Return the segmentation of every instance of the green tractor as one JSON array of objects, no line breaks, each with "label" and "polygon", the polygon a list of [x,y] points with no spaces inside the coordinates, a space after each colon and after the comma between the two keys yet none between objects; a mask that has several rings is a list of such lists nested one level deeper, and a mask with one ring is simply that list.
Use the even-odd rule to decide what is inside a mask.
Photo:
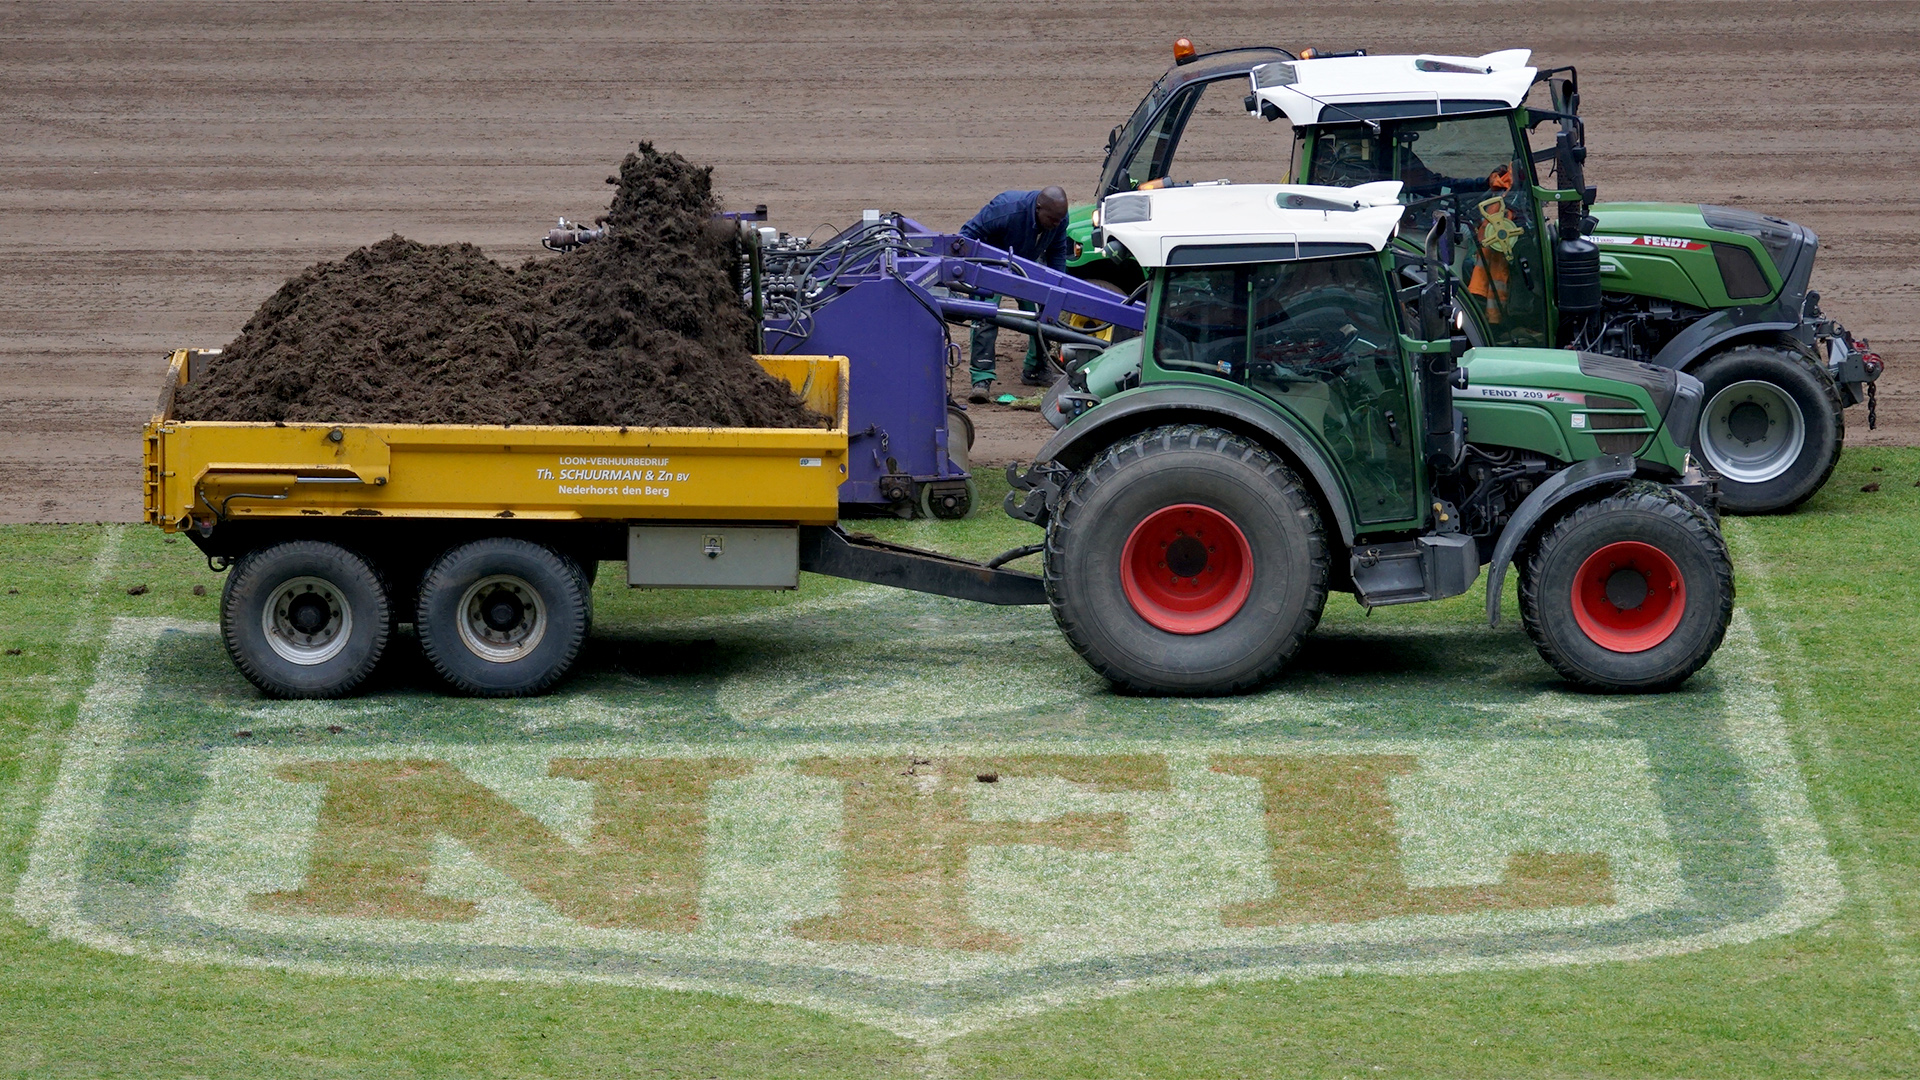
[{"label": "green tractor", "polygon": [[1027,470],[1010,469],[1009,515],[1045,526],[1045,590],[1057,621],[1081,656],[1124,691],[1207,695],[1248,689],[1275,674],[1317,623],[1329,591],[1348,591],[1369,608],[1465,594],[1487,566],[1487,616],[1496,624],[1507,567],[1517,566],[1522,623],[1542,656],[1567,679],[1608,691],[1654,691],[1676,686],[1703,665],[1720,643],[1733,606],[1732,568],[1713,511],[1713,482],[1688,453],[1705,400],[1699,380],[1666,367],[1563,349],[1470,345],[1451,320],[1457,293],[1451,210],[1420,211],[1400,203],[1400,182],[1345,188],[1288,185],[1200,186],[1109,195],[1092,241],[1140,266],[1147,306],[1144,332],[1107,350],[1102,359],[1132,360],[1127,383],[1062,397],[1069,418]]},{"label": "green tractor", "polygon": [[[1231,97],[1246,112],[1291,123],[1290,162],[1263,166],[1301,183],[1345,187],[1397,179],[1416,226],[1444,211],[1455,232],[1453,272],[1463,286],[1455,312],[1460,329],[1475,346],[1562,348],[1641,361],[1695,375],[1707,391],[1694,449],[1718,479],[1722,508],[1743,514],[1786,510],[1809,498],[1830,476],[1844,443],[1844,408],[1864,403],[1871,429],[1881,359],[1820,310],[1819,295],[1808,288],[1818,240],[1811,230],[1777,218],[1719,206],[1599,202],[1582,178],[1586,153],[1575,69],[1535,70],[1522,49],[1471,57],[1334,55],[1296,58],[1284,50],[1254,47],[1181,58],[1111,137],[1096,197],[1186,184],[1174,177],[1174,158],[1197,115]],[[1094,240],[1094,206],[1070,214],[1074,272],[1130,292],[1145,279],[1139,264]],[[1074,390],[1124,383],[1128,372],[1089,370],[1075,375]],[[1124,364],[1124,353],[1095,362],[1111,370]]]}]

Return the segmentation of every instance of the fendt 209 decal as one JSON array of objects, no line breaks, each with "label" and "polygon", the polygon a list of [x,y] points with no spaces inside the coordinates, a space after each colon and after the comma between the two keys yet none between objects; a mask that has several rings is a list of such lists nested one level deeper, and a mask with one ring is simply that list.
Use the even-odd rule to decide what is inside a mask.
[{"label": "fendt 209 decal", "polygon": [[1025,1013],[1148,987],[1349,972],[1422,973],[1647,958],[1787,933],[1830,913],[1840,892],[1743,615],[1711,672],[1671,696],[1603,698],[1557,692],[1523,641],[1416,626],[1323,630],[1293,674],[1258,696],[1204,702],[1119,698],[1093,684],[1040,611],[970,608],[937,599],[863,588],[742,618],[685,621],[602,646],[568,688],[538,702],[463,701],[398,691],[338,704],[262,702],[230,671],[211,625],[118,622],[48,803],[16,907],[62,937],[142,956],[340,974],[595,982],[704,990],[812,1007],[932,1041]]}]

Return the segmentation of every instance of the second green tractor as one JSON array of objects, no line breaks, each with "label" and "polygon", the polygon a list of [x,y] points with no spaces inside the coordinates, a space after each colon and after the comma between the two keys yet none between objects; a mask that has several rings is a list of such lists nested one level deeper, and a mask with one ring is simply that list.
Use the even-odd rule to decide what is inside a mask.
[{"label": "second green tractor", "polygon": [[[1267,120],[1289,120],[1293,136],[1286,180],[1340,188],[1396,179],[1417,228],[1444,212],[1454,231],[1452,273],[1463,285],[1453,318],[1475,346],[1564,348],[1645,362],[1695,375],[1706,389],[1693,449],[1719,480],[1720,506],[1736,514],[1784,511],[1810,498],[1831,475],[1845,440],[1845,409],[1865,403],[1870,428],[1881,358],[1821,310],[1819,294],[1808,287],[1819,239],[1802,225],[1747,210],[1712,205],[1600,202],[1584,180],[1586,150],[1576,71],[1528,67],[1526,49],[1473,56],[1294,55],[1278,48],[1244,48],[1180,58],[1113,134],[1094,197],[1216,180],[1176,174],[1175,157],[1196,119],[1226,101]],[[1072,212],[1073,272],[1130,292],[1144,280],[1138,262],[1123,249],[1095,242],[1095,206]],[[1122,349],[1073,374],[1073,390],[1095,393],[1127,384],[1130,353]]]}]

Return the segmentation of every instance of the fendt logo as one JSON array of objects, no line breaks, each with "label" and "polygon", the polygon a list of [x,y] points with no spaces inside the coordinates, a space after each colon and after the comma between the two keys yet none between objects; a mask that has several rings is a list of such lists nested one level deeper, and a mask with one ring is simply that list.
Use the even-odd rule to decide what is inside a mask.
[{"label": "fendt logo", "polygon": [[[1145,987],[1360,971],[1417,973],[1635,959],[1787,933],[1831,911],[1839,889],[1767,687],[1743,675],[1762,659],[1742,617],[1701,690],[1655,699],[1593,698],[1548,690],[1522,640],[1489,660],[1485,641],[1432,636],[1364,681],[1305,675],[1258,696],[1198,702],[1117,698],[1081,677],[1041,611],[955,612],[943,601],[861,590],[738,620],[686,620],[542,702],[482,702],[403,694],[329,704],[260,702],[231,676],[210,626],[127,619],[116,626],[46,811],[16,907],[65,937],[142,956],[332,973],[618,983],[705,990],[832,1011],[921,1039],[940,1039],[1023,1013]],[[1329,657],[1392,652],[1389,638],[1322,633]],[[861,629],[882,620],[916,629],[914,640],[877,647]],[[870,654],[857,675],[839,661],[856,642]]]}]

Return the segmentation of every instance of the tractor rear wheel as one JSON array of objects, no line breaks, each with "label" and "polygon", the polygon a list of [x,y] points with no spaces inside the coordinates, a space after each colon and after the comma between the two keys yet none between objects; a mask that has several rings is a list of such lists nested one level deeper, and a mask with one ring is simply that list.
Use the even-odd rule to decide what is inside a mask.
[{"label": "tractor rear wheel", "polygon": [[1786,510],[1804,502],[1826,482],[1838,461],[1844,439],[1843,403],[1832,379],[1812,360],[1786,346],[1743,345],[1711,357],[1690,370],[1704,385],[1705,402],[1695,443],[1706,465],[1721,477],[1718,487],[1721,510],[1752,515]]},{"label": "tractor rear wheel", "polygon": [[267,696],[279,698],[336,698],[356,690],[375,668],[390,639],[392,624],[388,587],[368,560],[336,544],[316,541],[292,541],[253,551],[237,561],[223,589],[220,619],[224,643],[236,667]]},{"label": "tractor rear wheel", "polygon": [[519,539],[495,537],[474,541],[446,551],[427,571],[420,588],[415,624],[422,650],[438,673],[456,689],[479,696],[503,697],[539,694],[563,676],[577,657],[591,624],[591,595],[586,572],[572,560],[549,548]]},{"label": "tractor rear wheel", "polygon": [[1330,558],[1314,501],[1286,464],[1256,444],[1221,429],[1171,425],[1139,434],[1106,449],[1069,484],[1047,526],[1045,580],[1052,612],[1071,645],[1095,670],[1125,692],[1195,695],[1226,694],[1250,689],[1273,677],[1294,654],[1320,618],[1327,592]]},{"label": "tractor rear wheel", "polygon": [[1677,687],[1707,662],[1720,643],[1731,616],[1734,596],[1733,571],[1725,543],[1706,511],[1682,495],[1652,483],[1632,483],[1619,492],[1579,506],[1560,518],[1534,543],[1521,575],[1519,593],[1523,625],[1542,657],[1567,679],[1611,692],[1651,692]]}]

